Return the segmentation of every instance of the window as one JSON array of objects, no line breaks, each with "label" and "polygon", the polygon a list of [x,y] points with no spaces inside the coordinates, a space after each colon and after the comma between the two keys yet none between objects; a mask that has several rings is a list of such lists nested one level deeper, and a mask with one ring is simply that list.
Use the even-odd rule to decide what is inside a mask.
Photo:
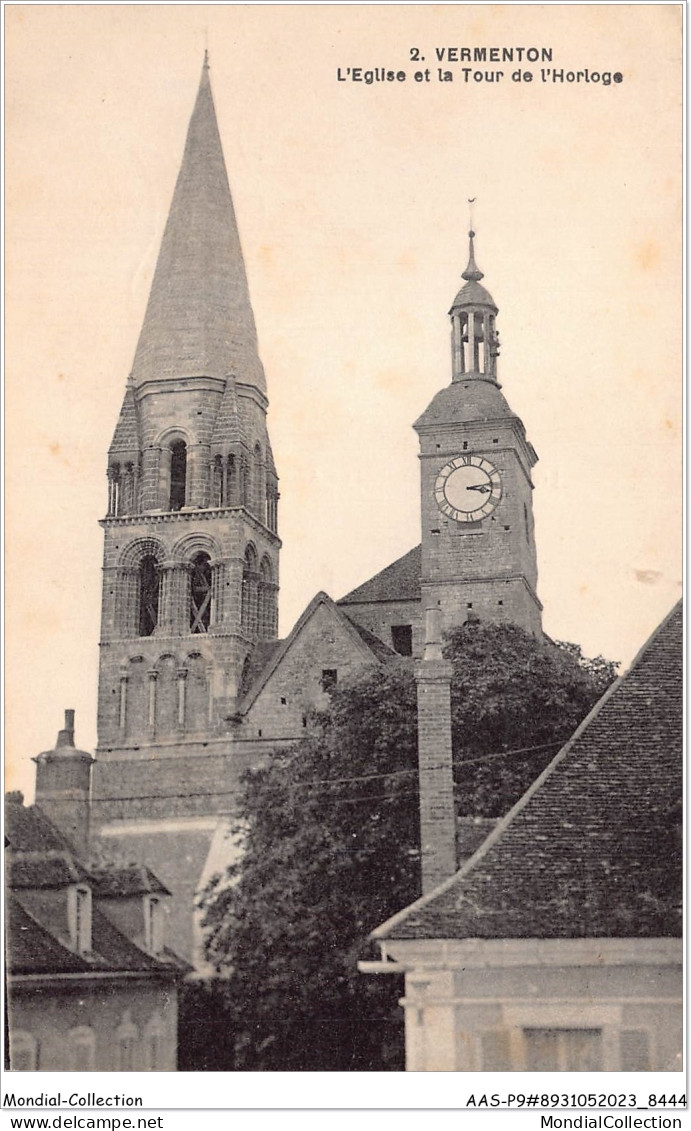
[{"label": "window", "polygon": [[180,510],[185,506],[186,496],[187,449],[184,441],[178,440],[171,445],[170,484],[170,493],[169,510],[174,511]]},{"label": "window", "polygon": [[273,583],[273,573],[271,563],[265,555],[261,562],[259,573],[257,603],[258,634],[260,639],[272,639],[276,633],[276,589]]},{"label": "window", "polygon": [[190,633],[207,633],[210,624],[211,614],[212,577],[209,555],[205,553],[198,553],[193,560],[191,568],[190,599]]},{"label": "window", "polygon": [[163,907],[159,896],[148,895],[144,897],[145,941],[146,949],[153,955],[159,954],[163,948]]},{"label": "window", "polygon": [[242,582],[241,618],[243,632],[251,638],[255,638],[257,631],[258,609],[257,610],[258,591],[257,556],[253,546],[248,545],[244,556]]},{"label": "window", "polygon": [[133,1071],[137,1066],[135,1062],[138,1031],[131,1018],[130,1011],[126,1010],[116,1033],[117,1049],[117,1069],[121,1071]]},{"label": "window", "polygon": [[602,1071],[602,1031],[598,1029],[584,1029],[529,1028],[523,1030],[525,1046],[525,1071]]},{"label": "window", "polygon": [[71,943],[75,951],[81,955],[91,951],[91,932],[92,926],[91,889],[86,886],[76,886],[69,889],[68,896],[68,915]]},{"label": "window", "polygon": [[391,635],[393,648],[399,654],[405,656],[412,656],[412,625],[393,625],[391,628]]},{"label": "window", "polygon": [[86,1026],[80,1026],[70,1031],[68,1035],[70,1050],[71,1069],[75,1071],[95,1071],[95,1035],[93,1030]]},{"label": "window", "polygon": [[139,567],[139,621],[138,632],[139,636],[148,636],[152,635],[157,625],[158,619],[159,591],[159,578],[156,558],[151,555],[146,555],[142,560]]},{"label": "window", "polygon": [[336,686],[338,674],[337,669],[322,669],[321,684],[323,692],[329,692]]},{"label": "window", "polygon": [[144,1033],[144,1068],[149,1071],[161,1071],[169,1067],[166,1063],[166,1032],[164,1023],[159,1013],[155,1013],[146,1025]]},{"label": "window", "polygon": [[10,1070],[15,1071],[33,1071],[39,1069],[38,1050],[38,1042],[30,1032],[18,1030],[10,1033]]}]

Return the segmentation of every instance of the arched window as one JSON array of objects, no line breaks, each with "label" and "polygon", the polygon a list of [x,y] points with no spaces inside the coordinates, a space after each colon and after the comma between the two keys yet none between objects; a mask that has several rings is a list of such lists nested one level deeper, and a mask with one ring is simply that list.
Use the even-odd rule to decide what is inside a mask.
[{"label": "arched window", "polygon": [[137,656],[129,659],[126,671],[127,675],[126,694],[125,733],[128,738],[137,737],[146,733],[149,708],[149,680],[143,656]]},{"label": "arched window", "polygon": [[216,455],[213,462],[212,467],[211,498],[211,506],[216,507],[223,506],[225,501],[223,495],[223,457],[220,455]]},{"label": "arched window", "polygon": [[144,1032],[144,1068],[149,1071],[161,1071],[170,1067],[167,1062],[167,1050],[166,1027],[160,1013],[155,1013],[147,1023]]},{"label": "arched window", "polygon": [[79,1026],[69,1032],[68,1036],[71,1055],[71,1070],[76,1071],[95,1071],[95,1047],[96,1043],[94,1030],[87,1026]]},{"label": "arched window", "polygon": [[198,733],[208,728],[209,716],[209,685],[206,660],[199,652],[193,652],[187,657],[186,664],[187,675],[186,682],[186,701],[185,728],[187,733]]},{"label": "arched window", "polygon": [[128,1009],[123,1015],[122,1020],[116,1032],[117,1044],[117,1069],[121,1071],[131,1071],[137,1067],[135,1059],[138,1038],[139,1034],[136,1026],[132,1020]]},{"label": "arched window", "polygon": [[187,448],[184,440],[176,440],[171,445],[170,484],[170,497],[169,510],[174,511],[180,510],[185,506],[186,496],[187,454]]},{"label": "arched window", "polygon": [[241,619],[242,628],[246,635],[255,638],[257,631],[257,564],[256,553],[252,545],[247,546],[243,565]]},{"label": "arched window", "polygon": [[204,633],[208,631],[211,619],[212,576],[209,555],[203,552],[196,555],[191,564],[190,599],[190,633]]},{"label": "arched window", "polygon": [[139,636],[149,636],[153,634],[158,622],[159,588],[159,578],[156,557],[147,554],[141,561],[139,568]]},{"label": "arched window", "polygon": [[273,613],[274,601],[273,572],[269,559],[265,556],[261,562],[259,575],[258,598],[258,634],[260,639],[269,639],[273,637],[274,623],[274,617]]},{"label": "arched window", "polygon": [[155,669],[156,673],[155,686],[155,724],[157,737],[174,735],[177,731],[178,723],[178,664],[175,656],[167,654],[158,659]]},{"label": "arched window", "polygon": [[261,446],[258,442],[254,448],[253,456],[252,479],[252,498],[251,502],[253,510],[257,517],[264,521],[265,495],[264,472],[264,466]]},{"label": "arched window", "polygon": [[108,479],[108,514],[116,516],[120,514],[121,493],[120,472],[120,463],[114,463],[108,467],[107,475]]},{"label": "arched window", "polygon": [[249,464],[248,457],[243,453],[240,458],[239,467],[239,486],[238,490],[239,498],[240,505],[247,505],[249,500]]}]

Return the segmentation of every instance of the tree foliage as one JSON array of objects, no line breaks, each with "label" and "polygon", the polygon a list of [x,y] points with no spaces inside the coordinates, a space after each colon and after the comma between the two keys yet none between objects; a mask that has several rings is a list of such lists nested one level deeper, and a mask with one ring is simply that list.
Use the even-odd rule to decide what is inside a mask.
[{"label": "tree foliage", "polygon": [[[395,976],[363,977],[357,970],[357,959],[367,956],[367,935],[380,923],[419,896],[419,832],[416,688],[412,663],[401,659],[366,671],[333,689],[329,710],[314,719],[309,737],[247,774],[241,823],[244,851],[241,862],[213,882],[204,897],[208,957],[219,973],[216,994],[222,994],[233,1026],[226,1067],[241,1069],[399,1069],[402,1063],[402,1022],[397,1004],[403,987]],[[614,676],[614,664],[584,659],[577,648],[535,639],[516,627],[472,623],[448,635],[445,651],[452,664],[452,735],[459,812],[496,816],[506,811],[566,739]]]}]

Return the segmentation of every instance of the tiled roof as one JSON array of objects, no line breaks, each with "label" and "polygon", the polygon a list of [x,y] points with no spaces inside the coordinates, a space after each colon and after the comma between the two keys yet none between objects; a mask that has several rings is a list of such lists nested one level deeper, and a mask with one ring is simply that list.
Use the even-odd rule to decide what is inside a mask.
[{"label": "tiled roof", "polygon": [[253,685],[255,681],[265,669],[277,651],[283,644],[282,639],[272,641],[261,641],[257,642],[248,657],[242,675],[242,685],[240,689],[240,696],[244,695]]},{"label": "tiled roof", "polygon": [[680,935],[681,857],[682,662],[683,616],[678,604],[642,649],[628,673],[609,689],[563,749],[471,859],[453,878],[385,923],[373,934],[378,938],[496,938],[659,937]]},{"label": "tiled roof", "polygon": [[71,851],[71,847],[60,832],[37,806],[25,807],[21,801],[14,801],[11,794],[5,809],[5,825],[4,829],[8,847],[17,852],[55,851],[60,852]]},{"label": "tiled roof", "polygon": [[71,951],[33,918],[23,907],[16,897],[8,892],[7,903],[7,961],[10,974],[47,973],[78,973],[88,970],[88,965],[85,959]]},{"label": "tiled roof", "polygon": [[520,422],[510,408],[498,385],[488,381],[469,377],[466,381],[460,380],[440,390],[425,411],[416,421],[413,427],[417,429],[430,426],[513,419]]},{"label": "tiled roof", "polygon": [[111,454],[123,453],[134,453],[139,451],[140,445],[138,417],[133,387],[128,382],[123,402],[111,445],[109,450]]},{"label": "tiled roof", "polygon": [[421,568],[421,546],[418,545],[338,601],[339,606],[360,603],[412,600],[420,600],[421,596],[420,582]]},{"label": "tiled roof", "polygon": [[[111,868],[92,869],[75,854],[68,842],[36,804],[25,808],[20,795],[8,795],[5,823],[9,891],[7,949],[9,970],[13,974],[67,974],[95,972],[129,972],[158,973],[187,971],[187,965],[169,950],[158,956],[151,956],[119,930],[94,902],[92,906],[92,951],[87,955],[76,955],[53,928],[56,895],[46,900],[48,889],[59,890],[80,882],[89,885],[95,898],[111,899],[150,892],[169,893],[149,868],[139,865]],[[60,898],[67,900],[66,891]]]},{"label": "tiled roof", "polygon": [[497,308],[491,295],[477,280],[471,279],[461,288],[455,297],[451,309],[452,310],[460,306],[486,305],[497,311]]},{"label": "tiled roof", "polygon": [[88,873],[74,857],[70,851],[52,851],[26,852],[8,854],[8,869],[10,886],[14,889],[40,889],[65,887],[88,879]]},{"label": "tiled roof", "polygon": [[15,893],[8,898],[8,935],[7,948],[9,972],[14,975],[38,974],[119,973],[159,973],[184,971],[189,967],[170,951],[158,956],[150,955],[131,942],[96,906],[92,910],[92,951],[85,955],[77,954],[55,935],[46,921],[41,921],[22,904],[20,895]]},{"label": "tiled roof", "polygon": [[168,890],[148,868],[139,864],[133,864],[116,870],[111,868],[106,871],[92,870],[92,878],[94,882],[94,894],[101,898],[110,898],[123,897],[151,893],[171,894]]},{"label": "tiled roof", "polygon": [[377,659],[383,662],[392,658],[398,657],[398,653],[388,646],[378,637],[366,628],[358,624],[350,617],[346,615],[346,619],[348,620],[360,637],[363,642],[369,647]]}]

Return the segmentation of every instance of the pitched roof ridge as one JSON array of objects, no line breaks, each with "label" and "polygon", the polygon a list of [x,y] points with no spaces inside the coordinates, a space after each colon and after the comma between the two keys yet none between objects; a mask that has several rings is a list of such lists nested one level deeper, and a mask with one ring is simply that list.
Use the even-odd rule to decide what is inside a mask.
[{"label": "pitched roof ridge", "polygon": [[602,712],[604,708],[637,669],[648,652],[663,632],[683,603],[679,600],[640,648],[627,671],[617,678],[594,705],[552,760],[504,817],[500,818],[496,827],[463,866],[440,885],[391,917],[373,931],[370,937],[374,939],[384,939],[390,934],[391,930],[401,924],[411,915],[428,905],[451,888],[462,883],[510,828],[535,795],[552,776],[559,765],[563,763],[582,735]]},{"label": "pitched roof ridge", "polygon": [[323,605],[330,609],[344,626],[357,646],[366,657],[376,656],[371,648],[365,643],[353,623],[325,591],[320,591],[310,600],[290,632],[270,658],[266,666],[242,698],[238,708],[239,713],[246,713],[283,659],[308,621],[312,617],[319,606]]}]

